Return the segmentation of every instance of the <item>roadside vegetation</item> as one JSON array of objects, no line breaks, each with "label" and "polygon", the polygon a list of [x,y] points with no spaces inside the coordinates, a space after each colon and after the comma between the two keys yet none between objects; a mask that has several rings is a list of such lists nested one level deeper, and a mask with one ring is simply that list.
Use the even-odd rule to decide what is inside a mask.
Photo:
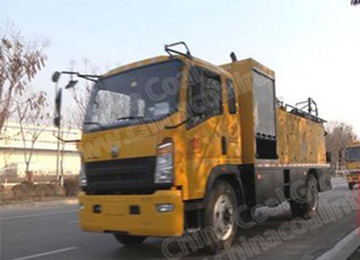
[{"label": "roadside vegetation", "polygon": [[56,182],[44,183],[38,183],[30,181],[23,181],[19,183],[14,186],[6,186],[6,184],[1,184],[0,189],[0,204],[11,204],[21,202],[27,202],[53,200],[57,200],[67,198],[76,197],[79,191],[79,187],[77,178],[69,178],[64,180],[63,186]]},{"label": "roadside vegetation", "polygon": [[[37,175],[36,166],[33,159],[36,152],[36,145],[44,133],[46,128],[52,124],[52,110],[47,93],[32,86],[33,80],[40,71],[45,68],[49,58],[46,53],[50,41],[40,38],[30,39],[24,36],[11,22],[0,29],[0,139],[7,150],[2,148],[0,158],[2,167],[0,167],[0,204],[9,204],[18,202],[57,199],[76,196],[79,190],[77,176],[64,177],[63,157],[64,143],[59,140],[57,147],[57,158],[56,175],[42,176]],[[14,139],[19,140],[23,154],[23,162],[15,162],[11,159],[14,154],[14,147],[10,144]],[[7,125],[10,121],[20,126],[18,132],[8,132]],[[19,170],[15,167],[17,163],[25,165],[24,173],[25,177],[21,177],[14,169]],[[74,121],[79,118],[76,113],[69,113],[68,118]],[[74,94],[79,104],[81,100],[79,94]]]},{"label": "roadside vegetation", "polygon": [[354,130],[353,126],[345,122],[333,121],[329,121],[326,126],[326,148],[328,160],[330,164],[331,170],[332,175],[342,175],[346,171],[345,162],[346,164],[345,155],[345,151],[347,147],[353,143],[358,142],[360,137],[357,136]]}]

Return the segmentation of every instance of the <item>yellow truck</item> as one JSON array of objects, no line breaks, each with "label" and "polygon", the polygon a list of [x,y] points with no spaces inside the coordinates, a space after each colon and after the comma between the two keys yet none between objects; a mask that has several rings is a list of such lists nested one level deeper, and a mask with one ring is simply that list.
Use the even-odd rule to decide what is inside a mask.
[{"label": "yellow truck", "polygon": [[360,142],[356,142],[348,147],[345,152],[345,166],[348,171],[348,175],[346,177],[347,182],[350,190],[352,190],[356,184],[359,184],[360,172]]},{"label": "yellow truck", "polygon": [[[296,106],[290,106],[276,99],[275,90],[275,75],[273,71],[253,59],[237,61],[235,54],[231,54],[232,61],[219,67],[192,56],[184,42],[164,46],[168,55],[144,60],[114,69],[101,76],[87,75],[71,72],[64,72],[95,81],[85,117],[82,138],[78,145],[83,157],[81,176],[80,213],[80,225],[84,231],[114,234],[115,238],[124,245],[140,244],[147,237],[164,237],[181,236],[188,233],[207,231],[209,251],[215,253],[231,244],[241,223],[250,223],[255,208],[261,206],[276,206],[285,201],[290,202],[292,214],[297,217],[309,218],[315,214],[318,204],[318,193],[331,189],[327,172],[329,167],[325,158],[324,120],[318,117],[316,103],[311,99]],[[57,106],[56,126],[60,123],[60,93],[57,97]],[[60,73],[55,73],[52,81],[57,82]],[[177,49],[182,44],[187,52],[182,52]],[[73,79],[68,86],[73,85]]]}]

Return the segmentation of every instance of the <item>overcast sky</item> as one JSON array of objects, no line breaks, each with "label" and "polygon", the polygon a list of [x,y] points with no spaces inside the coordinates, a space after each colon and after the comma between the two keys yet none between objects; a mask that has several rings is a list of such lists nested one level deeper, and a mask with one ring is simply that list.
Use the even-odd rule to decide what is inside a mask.
[{"label": "overcast sky", "polygon": [[163,48],[164,44],[181,40],[186,41],[194,55],[215,64],[222,64],[230,61],[229,52],[235,51],[239,59],[251,57],[275,70],[277,82],[277,96],[289,103],[295,103],[311,97],[317,101],[321,117],[327,120],[341,120],[353,125],[360,137],[360,8],[349,5],[351,0],[303,0],[299,1],[275,0],[198,1],[194,0],[182,1],[160,0],[99,1],[11,0],[0,0],[0,20],[2,27],[12,21],[28,38],[41,37],[48,39],[51,43],[46,50],[49,59],[46,68],[40,72],[33,82],[34,87],[44,89],[52,96],[54,87],[50,80],[52,72],[69,68],[69,59],[79,60],[86,57],[99,68],[109,68],[150,57],[164,54]]}]

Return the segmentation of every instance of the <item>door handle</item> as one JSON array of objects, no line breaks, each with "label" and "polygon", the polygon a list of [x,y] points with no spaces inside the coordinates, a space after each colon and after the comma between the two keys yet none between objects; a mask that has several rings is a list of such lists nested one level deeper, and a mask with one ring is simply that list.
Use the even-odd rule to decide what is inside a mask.
[{"label": "door handle", "polygon": [[221,145],[222,155],[226,155],[227,151],[227,145],[226,138],[227,137],[223,136],[221,138]]}]

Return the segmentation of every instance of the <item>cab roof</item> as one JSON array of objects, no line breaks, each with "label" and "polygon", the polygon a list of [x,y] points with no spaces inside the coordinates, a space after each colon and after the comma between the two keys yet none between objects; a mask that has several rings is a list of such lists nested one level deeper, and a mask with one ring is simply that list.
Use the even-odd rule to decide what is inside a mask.
[{"label": "cab roof", "polygon": [[348,146],[348,148],[356,147],[360,147],[360,141],[356,142],[355,142]]},{"label": "cab roof", "polygon": [[183,61],[191,65],[199,65],[219,74],[225,74],[225,75],[230,77],[231,74],[229,72],[222,68],[200,59],[194,57],[191,59],[187,57],[180,55],[169,56],[161,55],[163,56],[159,56],[139,61],[127,64],[128,65],[121,66],[111,70],[103,75],[102,77],[107,77],[126,71],[140,67],[167,61],[174,59],[178,59]]}]

